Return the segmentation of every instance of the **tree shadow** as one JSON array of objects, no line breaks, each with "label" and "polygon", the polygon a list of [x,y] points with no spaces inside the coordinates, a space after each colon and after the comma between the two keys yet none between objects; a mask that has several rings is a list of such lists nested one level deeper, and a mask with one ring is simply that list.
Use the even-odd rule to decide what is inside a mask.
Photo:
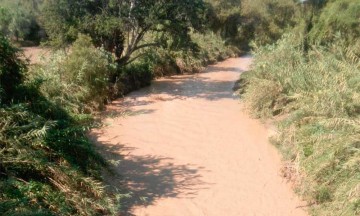
[{"label": "tree shadow", "polygon": [[210,184],[203,181],[201,173],[206,171],[204,167],[200,167],[192,164],[175,164],[173,158],[165,157],[157,155],[133,155],[132,152],[137,149],[121,144],[112,144],[108,142],[98,142],[97,139],[100,134],[93,134],[91,139],[96,142],[100,152],[112,165],[110,171],[104,173],[105,182],[108,184],[113,192],[117,191],[123,194],[129,194],[121,199],[120,211],[121,215],[133,216],[132,211],[135,207],[147,206],[155,204],[158,199],[165,198],[185,198],[189,199],[193,198],[197,195],[198,191],[207,189]]},{"label": "tree shadow", "polygon": [[218,72],[222,71],[223,72],[241,72],[245,71],[241,68],[237,67],[223,67],[214,65],[212,66],[207,67],[206,72],[207,73]]},{"label": "tree shadow", "polygon": [[[119,108],[131,110],[135,107],[143,107],[159,102],[164,102],[176,100],[184,100],[200,98],[204,100],[215,101],[225,99],[233,98],[238,96],[234,96],[234,87],[236,84],[236,80],[229,80],[222,78],[223,72],[228,73],[232,73],[240,75],[246,69],[241,67],[231,67],[212,65],[207,67],[205,71],[195,74],[177,75],[159,79],[152,82],[152,85],[130,93],[124,98],[114,101],[112,105]],[[252,58],[250,56],[242,58]]]},{"label": "tree shadow", "polygon": [[[119,144],[109,141],[99,141],[100,134],[93,133],[92,138],[99,147],[100,153],[109,161],[114,162],[110,173],[104,174],[107,184],[114,190],[118,189],[123,194],[130,194],[121,198],[121,215],[134,215],[130,212],[136,207],[154,205],[159,199],[166,198],[186,198],[190,199],[195,197],[199,191],[204,190],[212,183],[202,181],[202,173],[208,172],[205,168],[192,164],[176,164],[173,158],[166,157],[159,155],[138,155],[134,154],[135,149],[127,146],[126,144]],[[215,65],[210,67],[205,71],[199,74],[174,76],[154,81],[152,85],[133,92],[129,94],[124,98],[113,102],[109,107],[114,110],[123,110],[134,113],[135,115],[152,113],[156,111],[152,105],[154,103],[165,103],[174,100],[189,100],[198,98],[204,100],[215,101],[229,98],[234,99],[233,90],[236,80],[232,80],[233,74],[230,79],[220,77],[216,72],[223,72],[239,74],[244,71],[240,68],[228,67],[220,67]]]},{"label": "tree shadow", "polygon": [[187,76],[181,77],[173,77],[154,81],[151,86],[143,88],[137,91],[131,93],[124,98],[118,100],[112,103],[113,106],[131,110],[134,107],[146,106],[158,102],[164,102],[176,100],[185,100],[198,98],[211,101],[215,101],[223,99],[234,98],[233,89],[236,81],[228,81],[214,80],[209,78],[192,75],[192,77]]}]

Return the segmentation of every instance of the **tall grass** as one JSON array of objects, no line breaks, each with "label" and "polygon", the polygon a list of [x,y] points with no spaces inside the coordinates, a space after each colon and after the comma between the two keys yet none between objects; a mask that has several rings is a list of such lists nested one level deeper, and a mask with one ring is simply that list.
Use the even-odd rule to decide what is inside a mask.
[{"label": "tall grass", "polygon": [[257,117],[268,118],[279,116],[283,116],[279,124],[279,135],[273,138],[274,143],[279,147],[288,161],[292,163],[284,173],[297,182],[297,191],[311,204],[311,211],[313,215],[360,215],[360,126],[360,87],[359,83],[360,67],[360,40],[355,41],[351,47],[343,48],[341,40],[328,47],[314,46],[307,55],[303,53],[302,38],[297,35],[286,35],[276,44],[260,48],[255,53],[255,62],[251,71],[242,77],[242,81],[245,85],[243,97],[248,109]]}]

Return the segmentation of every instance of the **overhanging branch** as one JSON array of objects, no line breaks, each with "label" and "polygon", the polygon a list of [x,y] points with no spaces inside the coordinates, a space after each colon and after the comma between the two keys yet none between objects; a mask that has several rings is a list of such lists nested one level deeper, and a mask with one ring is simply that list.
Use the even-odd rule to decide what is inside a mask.
[{"label": "overhanging branch", "polygon": [[146,54],[147,53],[142,53],[129,60],[125,63],[125,65],[129,64],[133,62],[137,59]]},{"label": "overhanging branch", "polygon": [[153,46],[158,46],[161,44],[159,43],[146,43],[148,44],[143,44],[135,47],[133,50],[133,52],[140,49]]}]

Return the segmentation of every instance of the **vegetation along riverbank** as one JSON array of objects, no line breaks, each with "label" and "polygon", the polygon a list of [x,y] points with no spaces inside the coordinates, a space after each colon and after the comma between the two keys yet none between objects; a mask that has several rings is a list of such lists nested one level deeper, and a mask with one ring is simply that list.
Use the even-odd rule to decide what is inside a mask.
[{"label": "vegetation along riverbank", "polygon": [[[359,123],[360,101],[359,89],[360,49],[360,2],[356,0],[118,0],[0,0],[0,215],[116,215],[123,210],[129,195],[119,187],[117,193],[110,192],[101,171],[111,170],[111,163],[102,157],[88,136],[89,129],[101,126],[101,122],[95,120],[111,101],[123,97],[133,91],[150,85],[155,78],[171,75],[199,73],[207,66],[226,59],[251,52],[255,61],[249,71],[241,75],[239,83],[241,100],[249,113],[256,118],[275,119],[278,124],[278,134],[270,139],[283,154],[286,164],[282,174],[295,183],[295,190],[308,204],[311,215],[360,215],[360,164]],[[44,58],[36,56],[36,61],[30,60],[23,47],[33,47],[45,51]],[[231,74],[236,68],[227,70]]]}]

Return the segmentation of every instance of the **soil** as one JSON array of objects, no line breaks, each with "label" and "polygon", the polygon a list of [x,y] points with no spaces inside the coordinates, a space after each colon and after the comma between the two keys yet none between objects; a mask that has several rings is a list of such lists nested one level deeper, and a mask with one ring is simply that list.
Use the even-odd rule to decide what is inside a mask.
[{"label": "soil", "polygon": [[49,57],[49,55],[50,49],[39,47],[24,47],[22,48],[25,58],[28,59],[30,64],[39,64],[43,61]]}]

